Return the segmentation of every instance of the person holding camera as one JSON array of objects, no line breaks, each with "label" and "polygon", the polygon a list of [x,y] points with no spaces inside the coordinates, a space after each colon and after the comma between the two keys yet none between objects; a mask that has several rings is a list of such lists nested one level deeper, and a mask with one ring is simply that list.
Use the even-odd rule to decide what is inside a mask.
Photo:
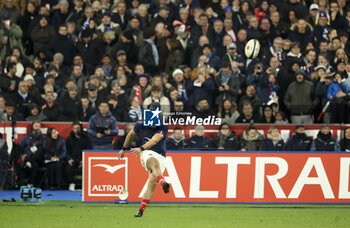
[{"label": "person holding camera", "polygon": [[240,93],[240,82],[239,78],[234,75],[231,69],[231,64],[228,62],[224,62],[222,67],[218,74],[215,78],[215,82],[218,89],[218,96],[216,100],[216,104],[218,105],[222,104],[224,100],[228,99],[232,102],[237,102],[237,97]]},{"label": "person holding camera", "polygon": [[260,91],[258,86],[259,80],[260,77],[263,72],[264,68],[263,64],[261,63],[257,63],[254,68],[254,72],[248,75],[247,76],[246,82],[246,86],[253,85],[256,89],[257,87],[257,93],[260,94]]},{"label": "person holding camera", "polygon": [[22,54],[23,52],[24,54],[24,49],[22,43],[22,37],[23,33],[20,27],[15,23],[12,21],[11,23],[11,15],[7,13],[3,14],[1,14],[2,24],[2,26],[0,30],[0,53],[1,59],[5,60],[5,57],[11,55],[11,49],[16,46],[20,48]]},{"label": "person holding camera", "polygon": [[19,176],[21,185],[28,184],[36,186],[37,184],[37,178],[39,170],[43,165],[43,145],[45,141],[45,138],[41,132],[41,124],[39,120],[34,120],[31,125],[29,134],[23,137],[18,144],[21,152],[18,158],[15,162],[15,171]]},{"label": "person holding camera", "polygon": [[349,91],[349,86],[347,82],[343,79],[341,74],[342,73],[338,72],[334,74],[334,80],[330,86],[328,87],[327,94],[328,99],[331,100],[330,104],[331,108],[332,118],[332,123],[345,123],[345,117],[346,103]]},{"label": "person holding camera", "polygon": [[93,150],[112,150],[113,148],[112,143],[114,136],[118,135],[118,127],[117,120],[113,116],[109,110],[109,106],[107,100],[102,100],[98,106],[98,112],[90,118],[88,125],[88,132],[93,142]]}]

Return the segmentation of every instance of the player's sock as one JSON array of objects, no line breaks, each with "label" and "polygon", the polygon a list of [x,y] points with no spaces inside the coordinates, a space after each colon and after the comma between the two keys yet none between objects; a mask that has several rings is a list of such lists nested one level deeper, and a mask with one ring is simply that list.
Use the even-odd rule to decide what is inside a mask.
[{"label": "player's sock", "polygon": [[150,200],[142,199],[141,204],[139,210],[139,211],[144,212],[144,211],[149,203],[150,203]]},{"label": "player's sock", "polygon": [[169,190],[170,186],[165,180],[163,176],[159,175],[158,177],[157,175],[157,182],[162,185],[164,193],[169,193]]},{"label": "player's sock", "polygon": [[158,177],[157,175],[157,182],[163,186],[164,182],[165,184],[166,182],[163,176],[159,175]]}]

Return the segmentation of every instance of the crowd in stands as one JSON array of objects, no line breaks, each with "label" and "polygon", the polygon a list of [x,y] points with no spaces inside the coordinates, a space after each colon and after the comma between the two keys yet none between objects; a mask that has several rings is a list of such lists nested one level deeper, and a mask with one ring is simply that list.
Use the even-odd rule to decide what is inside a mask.
[{"label": "crowd in stands", "polygon": [[[349,123],[349,97],[350,69],[349,54],[350,8],[345,0],[284,0],[252,0],[240,1],[216,0],[210,1],[188,0],[158,0],[106,1],[77,0],[71,1],[7,0],[1,5],[0,52],[0,111],[2,120],[31,121],[35,120],[48,121],[88,121],[96,112],[99,101],[107,99],[110,111],[117,121],[132,122],[142,119],[142,110],[153,101],[158,101],[165,112],[187,111],[201,117],[215,115],[230,123],[279,123],[309,124],[314,123]],[[244,53],[245,45],[249,39],[257,39],[262,46],[257,59],[247,59]],[[330,104],[321,118],[317,118],[329,100]]]},{"label": "crowd in stands", "polygon": [[[209,1],[189,0],[94,0],[5,0],[0,3],[0,122],[32,121],[31,133],[20,141],[17,150],[20,158],[16,164],[20,181],[35,184],[44,164],[50,185],[58,187],[65,176],[72,183],[75,171],[81,169],[81,156],[72,152],[84,149],[112,149],[111,141],[118,133],[117,122],[135,122],[142,119],[143,109],[155,102],[159,103],[164,115],[170,112],[191,112],[195,117],[204,118],[214,115],[222,119],[218,136],[213,139],[204,138],[202,126],[196,127],[196,135],[186,140],[178,129],[167,141],[168,148],[211,148],[248,151],[253,150],[347,150],[349,134],[345,132],[344,144],[340,144],[331,134],[327,126],[322,127],[316,140],[310,140],[299,125],[296,135],[283,143],[276,124],[292,123],[298,125],[318,123],[326,124],[350,122],[350,58],[350,5],[344,0],[216,0]],[[74,122],[71,137],[65,142],[55,129],[49,129],[46,138],[40,132],[40,121],[59,121]],[[228,128],[235,123],[253,123],[272,124],[266,138],[251,124],[240,139]],[[257,39],[261,45],[258,58],[247,59],[244,53],[245,45],[250,39]],[[84,132],[77,121],[89,122],[88,132]],[[117,141],[116,148],[123,144]],[[131,131],[129,124],[125,132]],[[0,150],[4,146],[0,140]]]}]

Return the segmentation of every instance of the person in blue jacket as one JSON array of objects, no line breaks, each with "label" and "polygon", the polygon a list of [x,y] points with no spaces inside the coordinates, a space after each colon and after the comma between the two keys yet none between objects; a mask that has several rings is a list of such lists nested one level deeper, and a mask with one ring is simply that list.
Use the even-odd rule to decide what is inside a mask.
[{"label": "person in blue jacket", "polygon": [[88,132],[92,139],[93,143],[93,150],[112,150],[113,148],[112,142],[115,136],[118,135],[118,126],[117,121],[109,111],[109,107],[106,100],[102,100],[98,106],[98,112],[90,118],[88,125]]},{"label": "person in blue jacket", "polygon": [[268,151],[284,151],[285,149],[285,144],[283,139],[282,138],[278,128],[276,126],[272,126],[269,130],[266,138],[263,144],[263,150]]},{"label": "person in blue jacket", "polygon": [[201,125],[197,125],[195,128],[195,135],[188,139],[187,144],[187,148],[190,149],[206,149],[213,148],[211,140],[205,136],[204,135],[204,127]]},{"label": "person in blue jacket", "polygon": [[305,129],[303,125],[297,125],[295,129],[295,133],[289,139],[287,143],[286,150],[289,151],[309,151],[311,146],[312,140],[310,137],[305,134]]},{"label": "person in blue jacket", "polygon": [[345,117],[346,99],[347,95],[349,92],[349,86],[347,82],[343,79],[341,74],[340,72],[336,72],[334,76],[334,80],[332,84],[328,87],[327,94],[328,100],[332,99],[330,103],[331,110],[332,116],[332,123],[344,123],[345,121]]},{"label": "person in blue jacket", "polygon": [[66,145],[64,140],[59,134],[57,130],[53,128],[48,128],[46,136],[46,140],[44,146],[44,163],[46,164],[48,173],[48,181],[51,189],[60,189],[62,184],[62,175],[64,160],[66,156]]},{"label": "person in blue jacket", "polygon": [[336,138],[334,138],[332,134],[328,125],[323,125],[320,130],[315,139],[313,140],[311,148],[311,151],[339,151],[341,150],[339,142]]},{"label": "person in blue jacket", "polygon": [[23,137],[18,144],[20,151],[19,157],[15,163],[15,170],[19,177],[19,181],[21,185],[32,185],[37,186],[37,182],[39,171],[43,166],[43,145],[45,141],[45,138],[41,132],[41,124],[39,120],[34,120],[30,126],[29,134]]},{"label": "person in blue jacket", "polygon": [[186,144],[186,140],[182,132],[184,131],[179,127],[175,127],[173,131],[175,133],[171,135],[166,139],[166,149],[169,150],[180,150],[185,148]]}]

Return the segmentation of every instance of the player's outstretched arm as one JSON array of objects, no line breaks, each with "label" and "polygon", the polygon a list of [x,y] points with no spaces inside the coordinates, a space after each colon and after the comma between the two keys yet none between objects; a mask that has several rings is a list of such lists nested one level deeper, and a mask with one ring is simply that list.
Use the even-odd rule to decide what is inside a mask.
[{"label": "player's outstretched arm", "polygon": [[139,148],[133,148],[131,149],[131,153],[132,153],[137,156],[144,150],[150,149],[151,148],[159,142],[164,136],[163,134],[158,133],[156,134],[146,143]]},{"label": "player's outstretched arm", "polygon": [[128,134],[126,138],[122,148],[118,154],[118,158],[120,159],[124,157],[125,150],[130,147],[131,144],[133,140],[136,135],[137,134],[133,131],[135,130],[131,130]]}]

